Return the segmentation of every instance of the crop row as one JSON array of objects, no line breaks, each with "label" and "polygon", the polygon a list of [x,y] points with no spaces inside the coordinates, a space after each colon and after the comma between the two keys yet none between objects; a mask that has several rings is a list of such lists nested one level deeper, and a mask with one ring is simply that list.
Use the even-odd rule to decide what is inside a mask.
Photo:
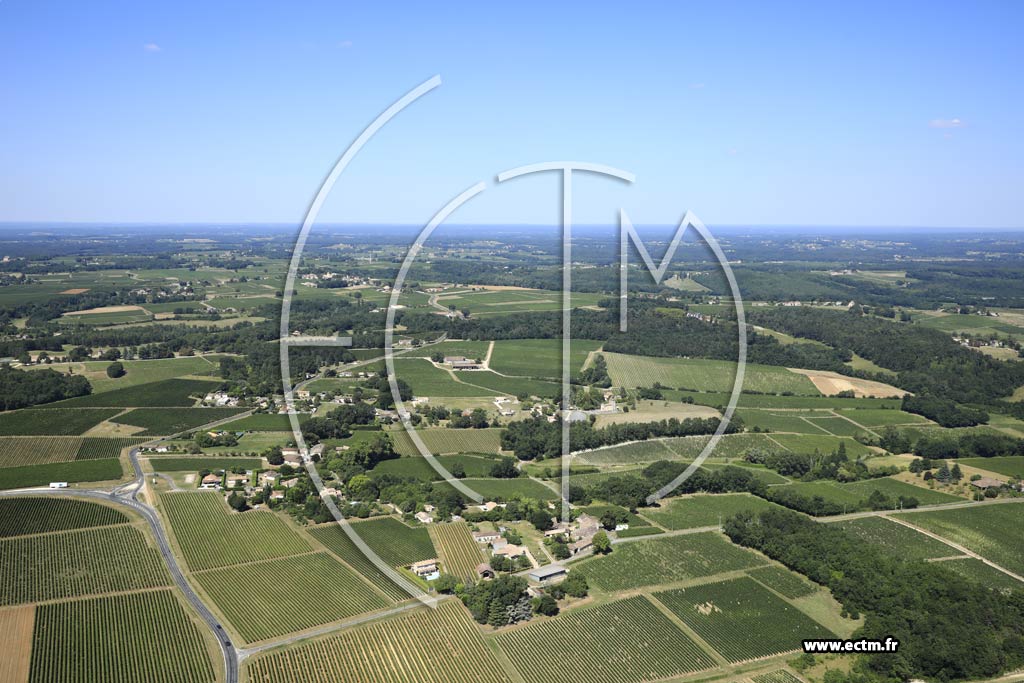
[{"label": "crop row", "polygon": [[509,683],[510,679],[488,648],[463,607],[455,601],[446,601],[433,610],[424,608],[402,617],[384,621],[349,631],[337,636],[259,657],[250,665],[249,680],[253,683],[335,683],[339,681],[358,681],[362,683]]},{"label": "crop row", "polygon": [[197,625],[190,618],[170,590],[156,591],[45,605],[36,609],[29,683],[212,683],[215,679],[214,669]]},{"label": "crop row", "polygon": [[498,635],[497,641],[527,683],[591,683],[597,679],[605,683],[632,683],[645,680],[668,678],[713,667],[714,660],[676,626],[671,620],[644,597],[639,596],[596,607],[579,609],[562,614],[556,619],[518,627]]},{"label": "crop row", "polygon": [[465,523],[458,522],[435,525],[430,527],[434,541],[439,553],[445,573],[465,579],[476,579],[476,568],[483,560],[481,552],[471,533],[469,528]]},{"label": "crop row", "polygon": [[800,649],[802,639],[831,638],[835,636],[822,626],[751,579],[743,578],[658,593],[653,596],[691,628],[704,640],[730,662],[738,662]]},{"label": "crop row", "polygon": [[46,497],[0,498],[0,538],[30,534],[69,530],[128,523],[130,518],[122,512],[114,508],[96,503],[71,499]]},{"label": "crop row", "polygon": [[583,572],[592,586],[609,591],[624,590],[696,578],[758,566],[764,562],[751,552],[735,546],[716,533],[703,533],[638,541],[620,545],[609,555],[583,561],[575,571]]},{"label": "crop row", "polygon": [[242,566],[208,570],[194,576],[247,642],[253,642],[291,633],[385,607],[390,603],[367,586],[358,575],[325,552],[320,552]]},{"label": "crop row", "polygon": [[5,567],[0,577],[0,606],[73,597],[92,594],[148,588],[170,585],[169,575],[158,552],[148,545],[142,531],[132,526],[123,525],[95,529],[0,540],[0,566]]},{"label": "crop row", "polygon": [[162,496],[161,500],[178,543],[190,569],[196,571],[246,562],[269,559],[307,552],[311,549],[307,542],[270,511],[256,510],[240,513],[229,512],[220,494],[213,492],[170,492]]}]

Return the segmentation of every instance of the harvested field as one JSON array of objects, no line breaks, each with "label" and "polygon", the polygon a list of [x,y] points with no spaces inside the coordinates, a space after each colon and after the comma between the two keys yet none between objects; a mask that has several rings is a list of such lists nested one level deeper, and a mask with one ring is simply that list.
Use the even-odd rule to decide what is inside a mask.
[{"label": "harvested field", "polygon": [[833,396],[843,391],[853,391],[856,397],[878,397],[882,398],[902,396],[906,391],[884,383],[849,377],[833,372],[790,368],[790,371],[808,377],[818,390],[824,395]]},{"label": "harvested field", "polygon": [[31,604],[19,607],[0,610],[0,633],[4,633],[4,643],[5,651],[0,660],[0,681],[7,683],[27,683],[29,679],[35,609]]}]

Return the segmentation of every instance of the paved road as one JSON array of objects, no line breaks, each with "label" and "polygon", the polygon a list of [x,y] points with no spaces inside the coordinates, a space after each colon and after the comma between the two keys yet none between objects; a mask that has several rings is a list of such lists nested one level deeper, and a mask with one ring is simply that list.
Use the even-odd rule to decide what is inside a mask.
[{"label": "paved road", "polygon": [[164,529],[156,512],[153,508],[137,500],[137,495],[143,486],[143,473],[138,460],[138,449],[130,451],[130,459],[136,474],[136,479],[111,491],[91,489],[70,489],[54,490],[47,488],[0,491],[0,497],[35,495],[67,496],[92,499],[115,503],[130,508],[146,520],[157,542],[158,547],[175,583],[189,603],[209,627],[218,641],[224,660],[226,683],[238,683],[239,658],[236,650],[221,623],[194,591],[186,579],[171,548]]}]

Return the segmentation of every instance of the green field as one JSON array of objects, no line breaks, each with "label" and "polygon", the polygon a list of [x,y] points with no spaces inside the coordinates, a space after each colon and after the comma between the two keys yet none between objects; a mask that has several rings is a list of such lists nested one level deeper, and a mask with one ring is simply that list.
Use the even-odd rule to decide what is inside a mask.
[{"label": "green field", "polygon": [[556,619],[512,629],[497,636],[497,642],[527,683],[592,683],[597,680],[607,683],[632,683],[678,676],[714,667],[715,661],[646,598],[639,596],[603,605],[572,610],[561,615]]},{"label": "green field", "polygon": [[1024,583],[986,564],[977,558],[965,557],[965,558],[941,562],[942,567],[951,570],[964,577],[993,589],[1004,591],[1011,590],[1024,592]]},{"label": "green field", "polygon": [[75,499],[51,497],[18,497],[0,499],[0,538],[8,537],[122,524],[131,522],[127,515],[113,507]]},{"label": "green field", "polygon": [[820,435],[833,432],[825,428],[825,421],[820,419],[812,420],[808,418],[820,418],[834,415],[830,411],[808,410],[792,410],[783,412],[773,411],[766,409],[743,409],[737,411],[737,415],[742,419],[744,426],[749,429],[756,427],[773,432]]},{"label": "green field", "polygon": [[[426,359],[410,359],[396,358],[394,362],[397,377],[408,383],[416,396],[437,397],[469,397],[494,395],[498,392],[479,387],[470,386],[454,379],[450,371],[436,367]],[[465,373],[454,373],[457,377]],[[479,374],[470,371],[470,375]],[[471,377],[466,381],[472,381]]]},{"label": "green field", "polygon": [[138,435],[149,436],[164,436],[178,433],[199,427],[205,424],[225,419],[246,410],[241,408],[135,408],[118,417],[114,422],[144,428]]},{"label": "green field", "polygon": [[[481,429],[460,429],[432,428],[419,430],[418,434],[431,453],[435,455],[463,453],[496,453],[500,451],[502,430],[493,428]],[[403,456],[422,457],[411,438],[403,428],[387,431],[393,440],[395,451]]]},{"label": "green field", "polygon": [[[292,428],[289,416],[282,414],[271,414],[261,413],[252,415],[224,424],[223,428],[230,431],[283,432],[291,432]],[[298,418],[300,425],[310,417],[306,414],[299,414]]]},{"label": "green field", "polygon": [[361,683],[513,683],[493,652],[486,645],[475,624],[458,601],[447,600],[436,609],[422,608],[398,617],[359,627],[322,640],[310,641],[291,648],[258,655],[249,665],[249,681],[261,683],[337,683],[341,681],[357,681]]},{"label": "green field", "polygon": [[165,472],[198,471],[204,469],[214,470],[229,469],[237,467],[253,470],[262,467],[262,459],[238,457],[214,457],[206,458],[184,457],[153,457],[149,459],[154,471]]},{"label": "green field", "polygon": [[659,508],[644,509],[644,514],[657,523],[671,530],[695,528],[717,525],[732,515],[745,510],[757,512],[777,506],[761,498],[746,494],[726,494],[722,495],[695,495],[662,500]]},{"label": "green field", "polygon": [[5,570],[0,576],[0,606],[67,598],[118,591],[124,591],[170,585],[170,577],[158,552],[150,545],[142,531],[133,526],[120,525],[32,536],[21,536],[0,540],[0,564]]},{"label": "green field", "polygon": [[79,363],[55,363],[48,365],[30,366],[34,368],[49,368],[65,373],[71,371],[75,374],[86,376],[93,388],[95,394],[134,385],[158,382],[162,380],[187,376],[201,376],[214,375],[219,372],[218,356],[209,357],[199,356],[189,356],[165,359],[143,360],[119,360],[126,372],[122,377],[111,378],[106,375],[106,368],[112,363],[108,361],[87,361]]},{"label": "green field", "polygon": [[62,463],[0,468],[0,489],[14,489],[45,486],[52,482],[65,482],[70,483],[118,480],[124,475],[120,460],[115,458],[77,461]]},{"label": "green field", "polygon": [[746,574],[762,584],[782,595],[784,598],[795,599],[811,595],[817,590],[816,586],[800,575],[784,567],[776,565],[772,565],[750,570]]},{"label": "green field", "polygon": [[270,559],[308,552],[311,548],[301,536],[286,525],[275,513],[264,510],[254,510],[243,513],[230,512],[220,494],[213,492],[170,492],[161,496],[162,507],[169,520],[173,533],[190,569],[197,571],[246,562]]},{"label": "green field", "polygon": [[592,586],[605,591],[617,591],[700,578],[726,572],[750,568],[766,563],[753,553],[733,545],[724,536],[709,532],[664,538],[655,538],[616,545],[609,555],[585,559],[573,569],[584,574]]},{"label": "green field", "polygon": [[130,407],[182,407],[194,405],[197,397],[201,398],[219,386],[219,380],[196,380],[175,378],[122,388],[66,400],[51,404],[47,404],[43,407],[69,408]]},{"label": "green field", "polygon": [[838,527],[860,539],[867,544],[876,546],[885,553],[895,557],[911,561],[954,556],[961,554],[952,547],[915,530],[881,517],[867,517],[865,518],[835,522]]},{"label": "green field", "polygon": [[[756,394],[742,393],[737,404],[741,408],[782,409],[802,409],[835,410],[846,409],[857,410],[861,409],[876,410],[887,409],[898,410],[901,405],[900,399],[864,398],[840,398],[832,396],[785,396],[769,394]],[[688,397],[693,399],[695,403],[714,407],[727,405],[730,397],[728,392],[709,392],[685,391],[672,393],[672,396],[677,398]]]},{"label": "green field", "polygon": [[343,529],[334,523],[329,523],[310,528],[309,533],[313,539],[321,544],[355,570],[367,581],[376,587],[393,601],[399,601],[410,597],[408,593],[389,579],[377,566],[373,564],[355,544]]},{"label": "green field", "polygon": [[891,425],[922,424],[928,423],[927,419],[921,416],[899,410],[877,409],[846,409],[838,412],[843,415],[866,427],[876,428]]},{"label": "green field", "polygon": [[[371,470],[372,475],[389,475],[407,478],[413,478],[423,481],[438,481],[444,478],[428,462],[425,458],[418,456],[414,456],[382,461]],[[444,455],[436,457],[437,462],[449,470],[456,465],[461,465],[467,477],[487,477],[496,461],[494,457],[489,457],[481,455]]]},{"label": "green field", "polygon": [[994,456],[996,457],[978,458],[959,458],[955,462],[1009,477],[1024,478],[1024,456]]},{"label": "green field", "polygon": [[[402,356],[409,358],[428,358],[436,353],[440,353],[444,356],[462,356],[472,360],[483,360],[486,356],[490,342],[486,341],[462,340],[448,340],[435,344],[430,344],[402,352]],[[383,356],[383,349],[377,353]]]},{"label": "green field", "polygon": [[[650,387],[656,382],[675,388],[700,391],[731,392],[735,377],[736,362],[699,359],[658,358],[610,353],[605,353],[609,372],[614,386],[623,386],[629,388],[640,386]],[[809,378],[781,367],[747,364],[743,386],[745,390],[769,393],[791,392],[798,395],[819,396],[819,392]]]},{"label": "green field", "polygon": [[[562,339],[519,339],[495,341],[490,363],[490,368],[496,372],[506,375],[547,378],[560,380],[561,372]],[[571,342],[570,363],[571,373],[576,374],[581,370],[590,352],[598,350],[602,343],[597,341],[574,339]]]},{"label": "green field", "polygon": [[1024,575],[1024,545],[1020,541],[1020,531],[1024,522],[1024,506],[1012,503],[981,506],[972,508],[922,512],[904,515],[899,518],[954,542],[1019,575]]},{"label": "green field", "polygon": [[0,436],[40,435],[57,436],[78,436],[122,411],[118,408],[81,409],[71,408],[32,408],[3,413],[0,413]]},{"label": "green field", "polygon": [[561,392],[561,385],[554,382],[523,377],[507,377],[488,371],[463,371],[456,374],[461,382],[481,388],[476,391],[477,395],[498,393],[515,396],[523,395],[538,396],[544,398],[560,396]]},{"label": "green field", "polygon": [[466,581],[477,580],[476,568],[484,559],[481,549],[472,536],[468,525],[463,522],[454,522],[433,525],[429,527],[432,541],[443,566],[443,571]]},{"label": "green field", "polygon": [[738,578],[731,580],[657,593],[653,596],[691,628],[705,641],[730,662],[738,662],[766,657],[801,649],[803,639],[836,637],[832,633],[784,600],[778,597],[750,578]]},{"label": "green field", "polygon": [[[535,480],[524,477],[510,479],[482,478],[472,479],[468,478],[461,480],[464,484],[481,495],[486,500],[494,500],[500,502],[515,499],[533,499],[541,501],[556,500],[559,495],[554,490]],[[437,482],[436,487],[446,487],[449,485]]]},{"label": "green field", "polygon": [[811,455],[816,452],[823,453],[830,453],[836,451],[840,443],[844,444],[848,455],[852,458],[878,453],[852,438],[843,438],[822,434],[795,435],[791,434],[772,434],[769,439],[779,444],[784,448],[794,452]]},{"label": "green field", "polygon": [[409,527],[400,521],[390,517],[386,517],[364,521],[352,521],[352,527],[356,532],[385,562],[394,567],[401,566],[436,557],[436,552],[427,529],[423,527]]},{"label": "green field", "polygon": [[45,605],[36,608],[29,683],[213,683],[216,679],[215,670],[199,626],[169,589]]},{"label": "green field", "polygon": [[124,448],[144,442],[145,439],[130,438],[34,437],[0,437],[0,468],[63,463],[86,460],[118,458]]},{"label": "green field", "polygon": [[74,460],[81,446],[83,439],[79,437],[1,437],[0,442],[0,467],[9,467],[66,462]]},{"label": "green field", "polygon": [[781,669],[763,674],[753,676],[749,679],[754,683],[803,683],[803,681],[795,675],[784,669]]},{"label": "green field", "polygon": [[244,565],[217,569],[196,573],[194,577],[247,642],[259,641],[349,618],[358,614],[386,607],[390,602],[370,588],[357,574],[324,551]]}]

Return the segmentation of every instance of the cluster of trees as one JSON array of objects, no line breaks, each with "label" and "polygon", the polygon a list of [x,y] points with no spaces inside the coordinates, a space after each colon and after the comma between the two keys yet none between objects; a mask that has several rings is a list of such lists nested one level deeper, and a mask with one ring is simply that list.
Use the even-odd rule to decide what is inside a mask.
[{"label": "cluster of trees", "polygon": [[[574,485],[570,486],[570,501],[576,504],[586,504],[595,499],[605,501],[632,511],[648,504],[647,500],[649,496],[671,482],[687,468],[688,464],[672,461],[658,461],[643,468],[640,476],[629,474],[608,477],[589,487],[583,488]],[[747,492],[757,495],[765,495],[766,485],[747,469],[728,466],[713,471],[699,469],[681,483],[675,491],[677,495],[701,492],[712,493]]]},{"label": "cluster of trees", "polygon": [[532,606],[526,592],[528,584],[524,578],[503,574],[490,581],[483,581],[466,587],[459,596],[477,622],[495,627],[503,626],[529,618],[532,611]]},{"label": "cluster of trees", "polygon": [[985,411],[958,405],[952,400],[930,395],[915,395],[905,394],[902,400],[902,409],[907,412],[918,414],[928,418],[947,428],[969,427],[987,423],[990,417]]},{"label": "cluster of trees", "polygon": [[912,450],[914,454],[926,459],[954,459],[964,457],[986,457],[1024,455],[1024,440],[1001,434],[976,432],[954,436],[923,434],[914,442]]},{"label": "cluster of trees", "polygon": [[919,501],[916,497],[899,495],[895,498],[877,489],[853,506],[840,504],[829,500],[820,495],[807,495],[789,487],[770,487],[761,495],[766,499],[788,508],[814,516],[826,516],[837,515],[864,509],[878,510],[905,509],[917,508]]},{"label": "cluster of trees", "polygon": [[[614,424],[601,428],[595,428],[590,422],[576,422],[571,424],[570,431],[571,442],[576,450],[589,449],[631,441],[641,441],[653,438],[713,434],[719,426],[718,418],[689,418],[682,420],[671,418],[655,422]],[[502,449],[513,451],[520,460],[544,459],[561,456],[561,422],[548,422],[545,418],[536,418],[512,422],[502,434]],[[731,433],[743,430],[741,420],[733,417],[725,432]]]},{"label": "cluster of trees", "polygon": [[997,360],[960,346],[947,333],[924,327],[897,323],[886,319],[850,312],[777,307],[769,309],[754,309],[749,314],[750,322],[793,335],[823,342],[837,348],[849,349],[859,355],[898,373],[894,381],[897,386],[919,395],[938,396],[963,404],[985,404],[1010,395],[1017,386],[1024,385],[1024,364]]},{"label": "cluster of trees", "polygon": [[86,377],[76,375],[68,375],[48,369],[26,371],[15,369],[5,364],[0,367],[0,409],[9,410],[91,394],[92,388]]},{"label": "cluster of trees", "polygon": [[303,437],[312,444],[324,439],[336,439],[350,437],[352,425],[372,425],[375,420],[375,411],[372,405],[361,402],[356,402],[352,404],[346,404],[332,410],[322,417],[312,417],[302,424]]},{"label": "cluster of trees", "polygon": [[746,461],[757,464],[762,464],[784,476],[810,481],[824,479],[846,482],[888,476],[899,471],[898,467],[884,467],[869,469],[864,462],[850,458],[847,453],[845,443],[840,442],[836,450],[830,453],[823,454],[816,450],[814,454],[800,454],[789,451],[774,451],[758,448],[751,449],[743,456]]},{"label": "cluster of trees", "polygon": [[596,354],[592,364],[580,373],[578,380],[580,384],[606,388],[611,386],[611,380],[608,372],[606,360],[602,354]]},{"label": "cluster of trees", "polygon": [[900,642],[899,652],[864,655],[862,671],[873,682],[916,679],[949,680],[989,678],[1024,665],[1024,593],[1017,590],[1005,595],[962,577],[938,563],[905,561],[885,553],[832,525],[822,525],[790,511],[769,510],[758,513],[742,512],[727,520],[724,530],[733,542],[759,551],[828,588],[843,605],[844,613],[855,618],[863,614],[867,618],[857,636],[880,639],[891,636]]}]

